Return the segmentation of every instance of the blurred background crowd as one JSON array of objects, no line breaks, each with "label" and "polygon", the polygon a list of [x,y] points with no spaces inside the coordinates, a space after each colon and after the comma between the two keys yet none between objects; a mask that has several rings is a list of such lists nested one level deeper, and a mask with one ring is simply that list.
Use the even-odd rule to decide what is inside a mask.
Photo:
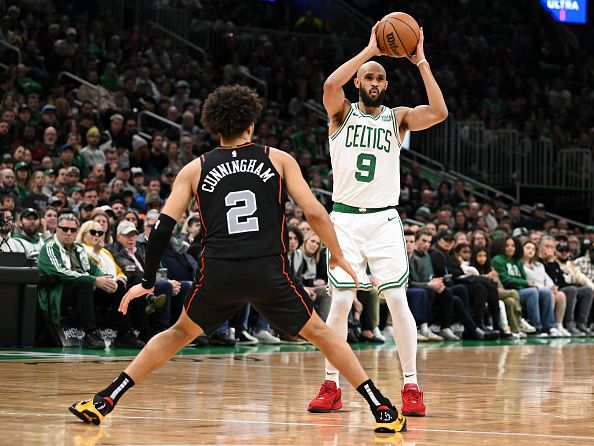
[{"label": "blurred background crowd", "polygon": [[[137,348],[176,320],[193,281],[200,251],[200,221],[195,202],[180,222],[165,256],[154,295],[134,304],[126,317],[116,312],[120,297],[142,277],[147,237],[181,167],[217,146],[217,139],[203,130],[200,123],[201,103],[218,84],[245,83],[259,90],[265,102],[264,114],[257,124],[253,141],[282,149],[296,158],[307,181],[326,208],[331,210],[332,172],[328,152],[326,116],[320,106],[323,82],[330,72],[367,43],[369,30],[361,11],[374,11],[374,19],[394,10],[406,10],[424,24],[427,54],[453,117],[481,121],[487,129],[514,129],[527,139],[549,138],[557,150],[572,146],[594,150],[593,27],[580,29],[569,39],[535,9],[512,1],[474,2],[459,0],[440,5],[439,20],[430,20],[432,3],[364,0],[351,3],[359,13],[358,20],[341,18],[334,9],[301,1],[249,1],[164,0],[148,2],[86,1],[0,1],[0,244],[2,252],[23,252],[40,267],[39,303],[47,325],[77,327],[84,331],[86,347],[101,348],[105,345],[98,328],[111,327],[117,334],[114,345]],[[545,200],[522,204],[499,192],[476,193],[474,183],[427,174],[421,162],[403,165],[399,209],[405,227],[410,259],[409,302],[419,326],[419,340],[482,339],[593,335],[591,308],[594,276],[594,227],[549,214]],[[304,283],[323,318],[329,309],[324,248],[298,208],[289,202],[285,208],[290,240],[289,256],[296,277]],[[197,340],[197,345],[248,343],[305,343],[300,338],[276,332],[248,306],[212,336]],[[392,324],[377,294],[360,291],[352,310],[349,337],[352,342],[384,342]],[[386,61],[389,83],[386,104],[418,105],[426,100],[422,83],[410,62]],[[179,11],[187,24],[181,37],[175,20],[169,28],[158,18]],[[347,96],[356,100],[356,89],[348,85]]]}]

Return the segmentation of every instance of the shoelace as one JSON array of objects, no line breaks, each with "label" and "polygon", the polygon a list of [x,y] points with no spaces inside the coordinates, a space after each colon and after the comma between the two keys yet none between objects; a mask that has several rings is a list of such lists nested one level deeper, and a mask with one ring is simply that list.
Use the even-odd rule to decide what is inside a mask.
[{"label": "shoelace", "polygon": [[420,401],[420,391],[414,388],[407,388],[404,393],[404,398],[408,401],[406,402],[417,403]]},{"label": "shoelace", "polygon": [[327,399],[332,396],[335,393],[333,389],[323,384],[321,389],[318,395],[317,399]]}]

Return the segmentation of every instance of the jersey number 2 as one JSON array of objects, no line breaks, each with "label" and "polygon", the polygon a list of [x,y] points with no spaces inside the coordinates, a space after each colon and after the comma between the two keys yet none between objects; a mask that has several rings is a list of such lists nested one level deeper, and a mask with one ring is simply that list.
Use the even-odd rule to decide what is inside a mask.
[{"label": "jersey number 2", "polygon": [[357,165],[358,171],[354,174],[357,181],[364,182],[370,182],[374,179],[375,173],[376,161],[376,157],[371,154],[361,153],[357,159]]},{"label": "jersey number 2", "polygon": [[[246,190],[239,191],[231,192],[225,197],[225,202],[226,206],[235,206],[227,212],[228,233],[233,234],[257,231],[259,230],[259,223],[257,217],[250,217],[257,211],[256,196],[252,191]],[[245,204],[237,207],[236,204],[242,202]],[[238,220],[243,217],[249,217],[243,221]]]}]

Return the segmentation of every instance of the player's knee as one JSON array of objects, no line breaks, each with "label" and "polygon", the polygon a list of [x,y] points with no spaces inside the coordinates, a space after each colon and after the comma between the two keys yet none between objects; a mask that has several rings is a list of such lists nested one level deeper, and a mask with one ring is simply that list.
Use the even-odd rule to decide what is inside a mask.
[{"label": "player's knee", "polygon": [[346,318],[354,302],[355,290],[348,290],[333,290],[331,297],[331,309],[330,311],[331,315],[339,315],[344,314]]},{"label": "player's knee", "polygon": [[326,330],[330,330],[328,326],[327,326],[315,313],[300,331],[299,334],[308,340],[313,342],[323,336],[326,332]]},{"label": "player's knee", "polygon": [[171,328],[171,330],[174,330],[177,336],[181,339],[183,339],[187,344],[193,340],[200,335],[203,331],[199,326],[192,321],[182,312],[182,314],[178,320]]},{"label": "player's knee", "polygon": [[387,302],[393,302],[397,304],[402,304],[406,303],[408,305],[407,301],[406,290],[403,286],[399,288],[390,288],[382,291],[382,295]]}]

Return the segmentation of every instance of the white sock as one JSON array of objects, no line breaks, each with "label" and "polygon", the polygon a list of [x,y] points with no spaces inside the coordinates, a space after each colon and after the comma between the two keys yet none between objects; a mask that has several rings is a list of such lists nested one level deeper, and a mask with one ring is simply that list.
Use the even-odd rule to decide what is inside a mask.
[{"label": "white sock", "polygon": [[417,384],[416,356],[417,348],[417,332],[416,323],[408,305],[406,297],[406,290],[403,288],[393,288],[387,289],[382,292],[391,314],[393,323],[394,337],[397,347],[403,374],[404,384]]},{"label": "white sock", "polygon": [[426,323],[421,323],[419,328],[421,333],[423,333],[427,331],[428,331],[428,324]]},{"label": "white sock", "polygon": [[[326,322],[326,324],[338,334],[342,339],[346,340],[348,328],[348,316],[353,304],[355,296],[355,290],[349,289],[346,290],[332,289],[331,306]],[[335,382],[338,389],[339,385],[339,372],[327,359],[325,360],[326,368],[325,379]]]}]

